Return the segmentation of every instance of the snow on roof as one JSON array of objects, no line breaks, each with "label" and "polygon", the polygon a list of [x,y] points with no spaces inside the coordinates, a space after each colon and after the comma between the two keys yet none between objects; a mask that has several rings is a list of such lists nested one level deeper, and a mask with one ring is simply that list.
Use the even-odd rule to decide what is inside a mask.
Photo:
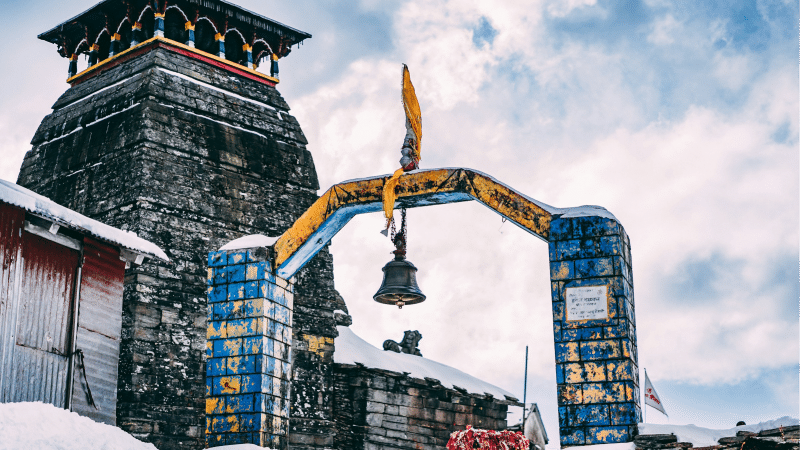
[{"label": "snow on roof", "polygon": [[459,387],[471,393],[481,394],[488,393],[499,399],[503,400],[505,396],[516,398],[512,393],[476,378],[459,370],[422,357],[408,354],[381,350],[363,340],[347,327],[340,326],[336,328],[339,334],[334,343],[335,347],[334,358],[334,363],[353,365],[359,363],[369,368],[374,368],[403,373],[407,373],[414,378],[433,378],[439,380],[444,387],[448,388]]},{"label": "snow on roof", "polygon": [[273,246],[278,239],[277,237],[269,237],[259,234],[255,234],[242,237],[231,241],[224,245],[220,250],[236,250],[248,248],[267,247]]},{"label": "snow on roof", "polygon": [[0,403],[0,448],[11,450],[37,449],[42,450],[74,450],[97,449],[133,450],[157,450],[154,445],[140,441],[119,428],[97,422],[64,409],[40,402],[26,402],[22,403]]},{"label": "snow on roof", "polygon": [[135,233],[118,229],[89,218],[56,203],[49,199],[16,184],[0,179],[0,201],[19,207],[31,213],[53,221],[59,225],[85,233],[100,240],[117,245],[141,254],[158,257],[166,261],[170,260],[163,251],[156,245],[139,237]]},{"label": "snow on roof", "polygon": [[781,427],[791,426],[800,424],[799,419],[786,416],[780,418],[752,425],[744,425],[727,429],[711,429],[690,425],[654,424],[643,423],[639,425],[639,435],[664,434],[674,434],[678,437],[678,442],[689,442],[693,443],[695,447],[717,445],[720,438],[735,436],[738,431],[744,431],[757,432],[774,429]]}]

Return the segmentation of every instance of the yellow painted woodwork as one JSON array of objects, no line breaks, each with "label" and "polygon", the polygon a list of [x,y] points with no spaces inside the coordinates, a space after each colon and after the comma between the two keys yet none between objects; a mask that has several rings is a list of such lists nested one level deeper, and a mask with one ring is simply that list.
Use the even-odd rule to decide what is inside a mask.
[{"label": "yellow painted woodwork", "polygon": [[[466,194],[536,235],[545,240],[549,237],[551,214],[541,206],[517,192],[482,173],[468,169],[434,169],[430,170],[409,172],[400,177],[395,190],[398,199],[427,195],[461,193]],[[340,208],[383,202],[383,187],[387,180],[387,176],[370,178],[340,183],[331,187],[279,238],[275,245],[276,255],[275,266],[279,267],[286,261]]]}]

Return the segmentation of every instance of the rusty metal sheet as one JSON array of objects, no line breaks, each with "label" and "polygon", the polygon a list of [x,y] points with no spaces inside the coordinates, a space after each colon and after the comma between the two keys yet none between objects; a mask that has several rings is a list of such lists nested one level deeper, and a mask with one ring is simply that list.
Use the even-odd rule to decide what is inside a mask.
[{"label": "rusty metal sheet", "polygon": [[41,401],[61,407],[66,407],[66,377],[69,359],[66,355],[71,349],[71,333],[72,303],[79,260],[79,252],[23,231],[22,242],[23,276],[20,286],[15,345],[11,365],[15,374],[7,395],[13,401]]},{"label": "rusty metal sheet", "polygon": [[119,249],[101,243],[90,238],[85,238],[79,308],[79,317],[76,346],[83,351],[85,357],[86,373],[94,402],[98,405],[98,410],[91,406],[88,400],[86,383],[80,368],[76,365],[73,376],[72,410],[84,416],[89,417],[99,422],[116,425],[117,382],[121,328],[123,289],[125,263],[120,258]]},{"label": "rusty metal sheet", "polygon": [[[546,241],[549,237],[551,214],[543,205],[527,197],[487,175],[469,169],[457,168],[448,168],[409,172],[401,177],[395,190],[397,197],[396,208],[408,208],[472,200],[476,200],[532,234]],[[277,274],[282,277],[290,278],[312,257],[355,215],[382,210],[382,188],[389,177],[384,176],[344,182],[330,187],[275,243]]]},{"label": "rusty metal sheet", "polygon": [[22,278],[22,253],[21,238],[25,215],[25,211],[4,203],[0,203],[0,402],[10,402],[11,388],[13,383],[12,360],[16,338],[16,326],[19,309],[18,295]]}]

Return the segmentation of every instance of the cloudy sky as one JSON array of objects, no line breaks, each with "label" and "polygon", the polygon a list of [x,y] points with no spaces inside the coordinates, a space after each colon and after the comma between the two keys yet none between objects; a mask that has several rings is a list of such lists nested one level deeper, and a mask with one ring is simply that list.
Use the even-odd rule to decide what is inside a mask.
[{"label": "cloudy sky", "polygon": [[[646,368],[673,422],[728,429],[741,419],[749,423],[798,413],[798,204],[798,3],[790,0],[673,1],[661,0],[447,0],[287,2],[237,0],[238,4],[314,35],[282,62],[280,88],[308,137],[323,189],[342,180],[394,172],[405,131],[399,92],[401,63],[408,63],[423,112],[422,167],[466,167],[481,170],[539,201],[560,207],[594,204],[606,207],[621,221],[632,240],[640,366]],[[333,241],[336,283],[354,318],[353,331],[377,346],[386,338],[399,339],[404,330],[419,329],[423,355],[461,369],[522,396],[525,345],[530,346],[528,400],[539,403],[551,440],[558,442],[547,245],[474,202],[409,210],[409,259],[419,268],[418,281],[429,300],[401,310],[372,302],[392,247],[379,233],[383,222],[379,214],[357,216]],[[35,35],[91,6],[95,1],[7,1],[0,23],[8,36],[0,52],[4,65],[0,113],[0,178],[13,181],[39,121],[66,87],[67,62]],[[668,421],[650,409],[648,422]]]}]

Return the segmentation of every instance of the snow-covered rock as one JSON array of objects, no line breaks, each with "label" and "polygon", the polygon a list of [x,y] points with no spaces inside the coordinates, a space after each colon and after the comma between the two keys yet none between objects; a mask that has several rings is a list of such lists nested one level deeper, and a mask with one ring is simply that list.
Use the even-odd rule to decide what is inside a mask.
[{"label": "snow-covered rock", "polygon": [[401,373],[408,373],[410,377],[421,378],[433,378],[439,380],[444,387],[449,388],[456,386],[474,394],[490,394],[496,398],[502,399],[506,396],[514,398],[513,394],[505,390],[481,380],[452,367],[418,356],[381,350],[363,340],[347,327],[341,326],[337,327],[339,335],[335,340],[334,363],[354,365],[358,362],[368,368],[376,368]]}]

